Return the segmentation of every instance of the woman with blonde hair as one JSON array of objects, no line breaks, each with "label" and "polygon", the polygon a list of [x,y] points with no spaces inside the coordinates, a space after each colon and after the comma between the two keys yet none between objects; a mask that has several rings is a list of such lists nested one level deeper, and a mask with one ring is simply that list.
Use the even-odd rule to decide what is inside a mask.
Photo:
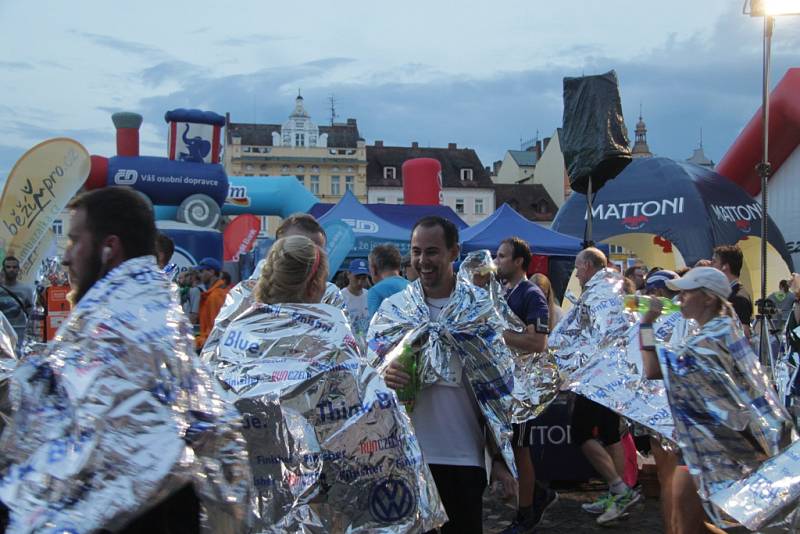
[{"label": "woman with blonde hair", "polygon": [[[408,419],[392,391],[361,356],[348,321],[340,308],[320,302],[325,292],[328,269],[326,253],[307,237],[295,235],[280,239],[273,244],[253,290],[254,303],[223,323],[218,323],[201,355],[216,377],[226,399],[237,407],[242,417],[242,430],[248,447],[253,483],[250,504],[254,519],[253,531],[334,531],[415,532],[433,530],[445,521],[444,511]],[[409,496],[402,513],[386,514],[376,503],[380,496],[401,494]]]},{"label": "woman with blonde hair", "polygon": [[551,282],[547,276],[541,273],[535,273],[530,278],[531,282],[537,285],[544,294],[548,302],[549,314],[549,329],[552,331],[555,326],[560,320],[563,317],[564,313],[560,306],[556,303],[552,288]]}]

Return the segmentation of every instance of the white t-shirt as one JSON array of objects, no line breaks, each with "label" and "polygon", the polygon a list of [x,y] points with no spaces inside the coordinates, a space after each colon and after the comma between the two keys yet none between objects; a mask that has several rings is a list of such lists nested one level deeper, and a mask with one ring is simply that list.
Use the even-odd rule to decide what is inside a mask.
[{"label": "white t-shirt", "polygon": [[[441,381],[418,392],[414,409],[411,418],[426,463],[431,464],[484,467],[484,439],[478,409],[467,390],[461,362],[456,358],[449,363],[454,374],[462,377],[461,382],[457,385]],[[449,298],[442,299],[426,299],[432,321],[436,321],[441,311],[449,302]]]},{"label": "white t-shirt", "polygon": [[368,300],[368,290],[364,289],[360,295],[353,295],[347,286],[341,292],[347,308],[351,325],[355,334],[362,337],[366,335],[369,325]]}]

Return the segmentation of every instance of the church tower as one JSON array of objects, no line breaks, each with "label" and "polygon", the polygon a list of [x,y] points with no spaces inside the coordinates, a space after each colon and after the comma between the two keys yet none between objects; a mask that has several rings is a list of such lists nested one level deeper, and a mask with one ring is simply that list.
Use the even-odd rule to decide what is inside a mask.
[{"label": "church tower", "polygon": [[642,117],[641,106],[640,104],[640,112],[639,119],[636,125],[635,134],[635,142],[632,151],[632,158],[643,158],[654,157],[650,150],[646,139],[647,129]]}]

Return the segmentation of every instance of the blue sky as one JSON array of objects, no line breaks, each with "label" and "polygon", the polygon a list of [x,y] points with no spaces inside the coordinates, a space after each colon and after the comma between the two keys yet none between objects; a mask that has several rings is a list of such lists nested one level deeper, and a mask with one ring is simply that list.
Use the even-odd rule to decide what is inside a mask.
[{"label": "blue sky", "polygon": [[[285,3],[265,2],[102,2],[0,2],[0,45],[6,53],[0,63],[4,99],[0,105],[0,181],[26,149],[50,137],[69,136],[83,143],[92,154],[114,155],[114,132],[109,115],[118,110],[143,113],[142,154],[166,155],[165,111],[180,106],[232,113],[232,121],[281,123],[287,118],[299,88],[316,123],[328,122],[328,96],[335,95],[339,120],[355,117],[368,144],[379,138],[388,144],[442,146],[450,142],[475,148],[486,166],[537,133],[548,137],[562,122],[562,77],[616,70],[619,75],[624,112],[631,134],[642,103],[651,151],[680,160],[690,156],[702,130],[707,155],[718,162],[760,104],[761,21],[741,15],[741,0],[606,1],[417,1],[382,3],[361,1]],[[773,86],[789,66],[797,66],[800,47],[800,16],[777,21],[774,48]]]}]

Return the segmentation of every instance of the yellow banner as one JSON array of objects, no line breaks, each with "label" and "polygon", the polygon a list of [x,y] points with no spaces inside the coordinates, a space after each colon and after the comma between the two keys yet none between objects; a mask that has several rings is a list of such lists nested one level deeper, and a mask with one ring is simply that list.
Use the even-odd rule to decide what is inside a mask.
[{"label": "yellow banner", "polygon": [[29,273],[36,268],[49,247],[45,244],[39,245],[43,238],[51,235],[51,226],[70,200],[85,182],[90,170],[90,155],[79,142],[66,138],[55,138],[36,145],[20,158],[9,175],[0,202],[0,246],[3,250],[3,256],[12,255],[19,259],[22,272]]}]

